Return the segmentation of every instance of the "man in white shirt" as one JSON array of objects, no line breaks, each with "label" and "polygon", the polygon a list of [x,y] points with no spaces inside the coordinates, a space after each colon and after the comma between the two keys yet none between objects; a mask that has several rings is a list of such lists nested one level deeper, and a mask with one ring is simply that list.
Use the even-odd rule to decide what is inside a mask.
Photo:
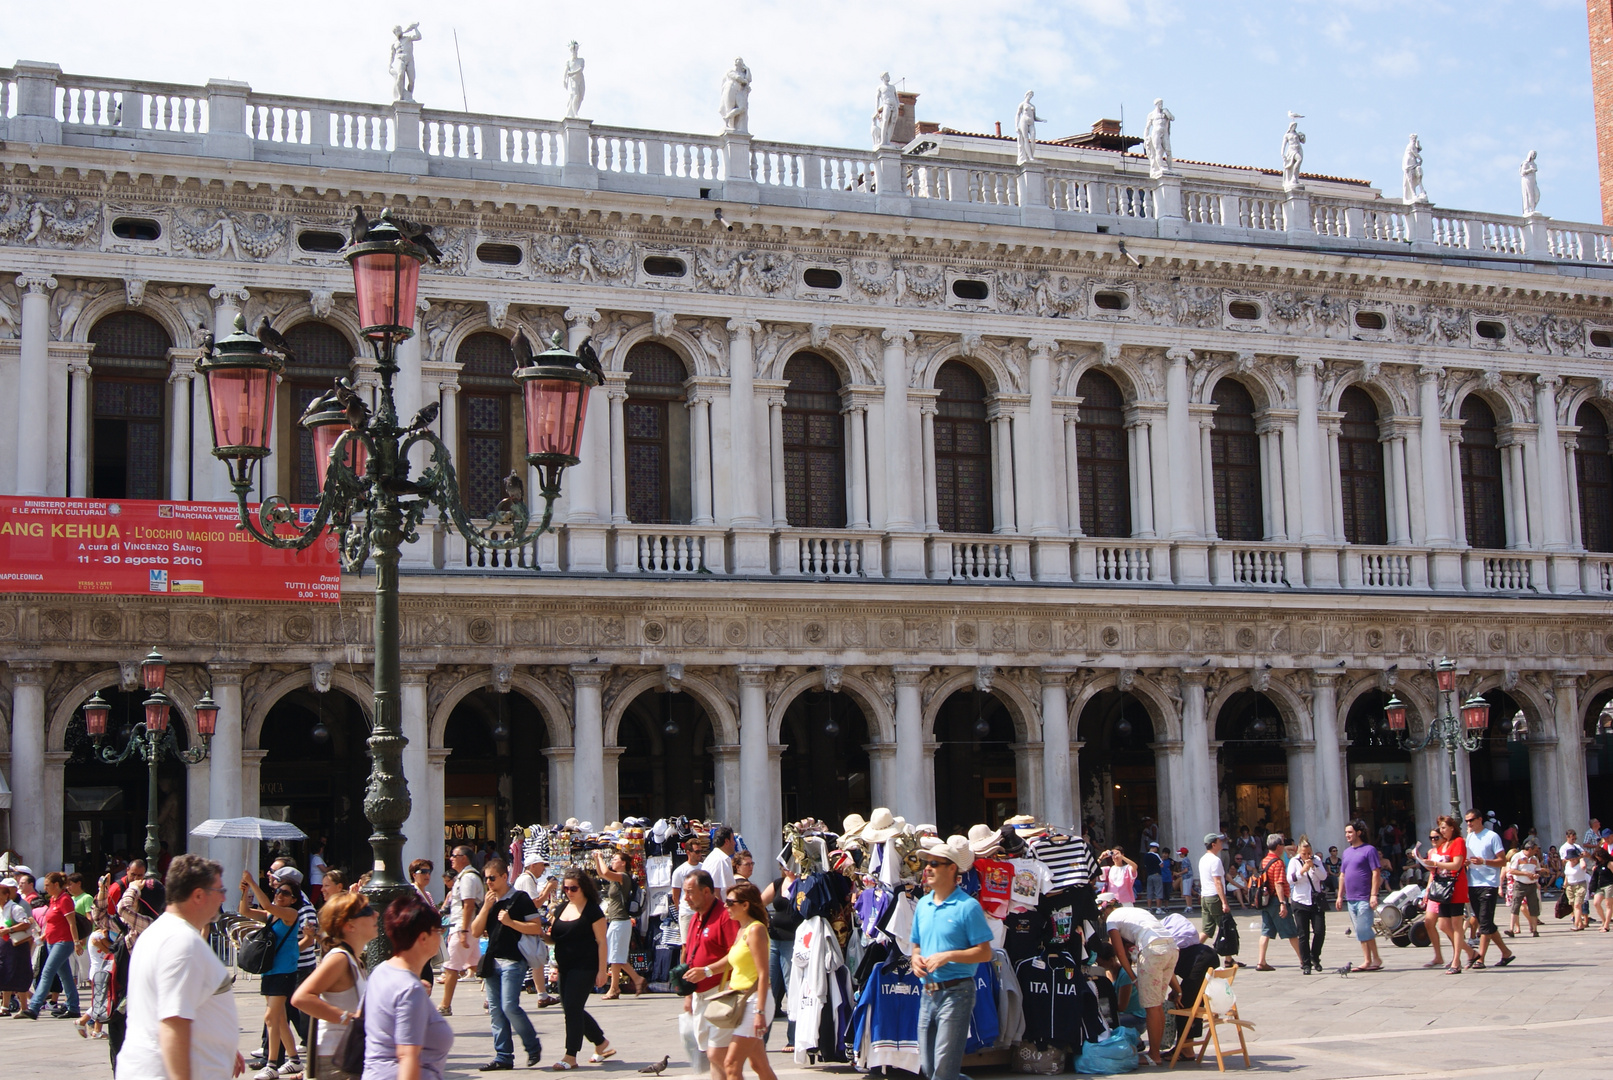
[{"label": "man in white shirt", "polygon": [[245,1062],[236,1048],[239,1032],[231,975],[201,935],[218,914],[225,894],[220,864],[187,853],[172,860],[166,879],[167,910],[143,932],[131,954],[128,985],[126,1034],[114,1068],[116,1080],[207,1080],[242,1075]]},{"label": "man in white shirt", "polygon": [[1162,1065],[1161,1049],[1164,1029],[1164,1006],[1179,954],[1179,946],[1157,918],[1143,909],[1134,907],[1119,907],[1115,894],[1105,892],[1096,898],[1101,917],[1105,920],[1109,940],[1122,967],[1132,979],[1134,991],[1140,995],[1149,1037],[1148,1056],[1153,1065]]},{"label": "man in white shirt", "polygon": [[457,877],[449,895],[449,915],[451,920],[447,943],[447,956],[443,964],[444,976],[444,989],[439,1011],[443,1016],[450,1016],[455,989],[460,978],[478,967],[480,956],[478,945],[470,936],[469,929],[485,895],[485,887],[481,875],[472,864],[474,850],[467,845],[460,845],[451,853],[450,864]]},{"label": "man in white shirt", "polygon": [[702,866],[712,878],[714,887],[719,896],[726,896],[726,890],[735,883],[732,857],[736,847],[733,829],[724,825],[716,830],[712,841],[713,847]]},{"label": "man in white shirt", "polygon": [[1215,832],[1204,836],[1205,854],[1199,859],[1198,874],[1200,883],[1202,915],[1202,942],[1209,943],[1213,941],[1217,933],[1223,914],[1229,910],[1226,894],[1226,870],[1220,855],[1227,838],[1223,833]]},{"label": "man in white shirt", "polygon": [[1523,850],[1514,855],[1507,868],[1513,887],[1513,894],[1510,904],[1511,924],[1506,936],[1514,936],[1520,932],[1520,915],[1526,915],[1531,933],[1535,937],[1539,936],[1538,924],[1540,915],[1540,889],[1539,878],[1542,868],[1538,842],[1532,838],[1525,841]]},{"label": "man in white shirt", "polygon": [[1467,855],[1469,906],[1473,921],[1472,931],[1479,940],[1479,957],[1475,963],[1482,968],[1489,945],[1493,941],[1503,954],[1496,965],[1501,968],[1513,962],[1515,955],[1506,945],[1495,922],[1495,908],[1500,893],[1501,870],[1505,863],[1505,847],[1498,834],[1486,825],[1476,810],[1470,810],[1463,816],[1467,829],[1464,838]]}]

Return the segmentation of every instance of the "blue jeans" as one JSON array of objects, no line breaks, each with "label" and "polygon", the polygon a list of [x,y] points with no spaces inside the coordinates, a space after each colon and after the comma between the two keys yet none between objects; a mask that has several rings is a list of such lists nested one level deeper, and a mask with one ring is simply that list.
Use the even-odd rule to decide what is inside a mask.
[{"label": "blue jeans", "polygon": [[1349,900],[1345,904],[1351,920],[1354,936],[1358,942],[1365,943],[1375,941],[1374,914],[1368,900]]},{"label": "blue jeans", "polygon": [[39,1013],[45,1004],[54,982],[59,978],[65,990],[68,1012],[78,1013],[80,1009],[77,984],[71,965],[75,947],[70,940],[49,945],[36,990],[27,1007],[31,1013]]},{"label": "blue jeans", "polygon": [[[784,945],[777,941],[770,941],[770,965],[769,976],[770,990],[774,999],[774,1009],[767,1014],[770,1022],[782,1006],[787,994],[788,980],[792,967],[792,946]],[[787,1045],[793,1046],[795,1037],[795,1021],[787,1021]],[[763,1039],[765,1047],[771,1024]]]},{"label": "blue jeans", "polygon": [[931,992],[926,985],[921,997],[918,1028],[918,1037],[921,1073],[928,1080],[959,1080],[961,1060],[963,1056],[976,995],[976,980],[969,976],[953,986]]},{"label": "blue jeans", "polygon": [[513,1063],[514,1057],[512,1030],[519,1034],[524,1048],[530,1056],[541,1053],[541,1044],[530,1020],[520,1005],[520,996],[528,967],[524,960],[497,959],[495,976],[484,981],[494,1046],[494,1059],[502,1063]]}]

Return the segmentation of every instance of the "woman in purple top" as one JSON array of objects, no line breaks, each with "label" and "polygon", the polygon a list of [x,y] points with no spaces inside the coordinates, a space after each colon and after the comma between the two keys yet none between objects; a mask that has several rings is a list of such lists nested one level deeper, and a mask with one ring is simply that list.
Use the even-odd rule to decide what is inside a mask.
[{"label": "woman in purple top", "polygon": [[441,944],[441,921],[434,908],[412,893],[406,893],[387,905],[383,927],[395,955],[374,969],[368,980],[362,1005],[365,1030],[365,1062],[361,1080],[442,1080],[444,1064],[455,1039],[449,1024],[435,1009],[419,973],[426,960],[437,954]]}]

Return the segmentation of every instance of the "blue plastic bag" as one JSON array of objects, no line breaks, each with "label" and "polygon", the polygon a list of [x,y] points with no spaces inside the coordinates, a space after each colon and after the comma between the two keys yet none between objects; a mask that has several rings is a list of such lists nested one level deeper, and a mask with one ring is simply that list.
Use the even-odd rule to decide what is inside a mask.
[{"label": "blue plastic bag", "polygon": [[1112,1030],[1098,1041],[1085,1043],[1074,1063],[1074,1072],[1091,1075],[1111,1075],[1136,1071],[1141,1038],[1138,1033],[1124,1026]]}]

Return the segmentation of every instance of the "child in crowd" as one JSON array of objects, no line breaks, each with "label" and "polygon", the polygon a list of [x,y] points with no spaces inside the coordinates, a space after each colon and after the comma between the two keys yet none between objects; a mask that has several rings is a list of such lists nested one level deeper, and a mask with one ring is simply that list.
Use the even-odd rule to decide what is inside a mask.
[{"label": "child in crowd", "polygon": [[112,957],[114,943],[107,929],[98,927],[89,937],[87,946],[89,958],[92,993],[90,1009],[75,1023],[79,1036],[95,1039],[106,1039],[108,1034],[102,1028],[109,1018],[109,995]]},{"label": "child in crowd", "polygon": [[1145,1028],[1146,1014],[1131,977],[1119,962],[1113,946],[1095,934],[1087,943],[1092,962],[1103,971],[1114,985],[1119,1012],[1117,1022],[1140,1032]]}]

